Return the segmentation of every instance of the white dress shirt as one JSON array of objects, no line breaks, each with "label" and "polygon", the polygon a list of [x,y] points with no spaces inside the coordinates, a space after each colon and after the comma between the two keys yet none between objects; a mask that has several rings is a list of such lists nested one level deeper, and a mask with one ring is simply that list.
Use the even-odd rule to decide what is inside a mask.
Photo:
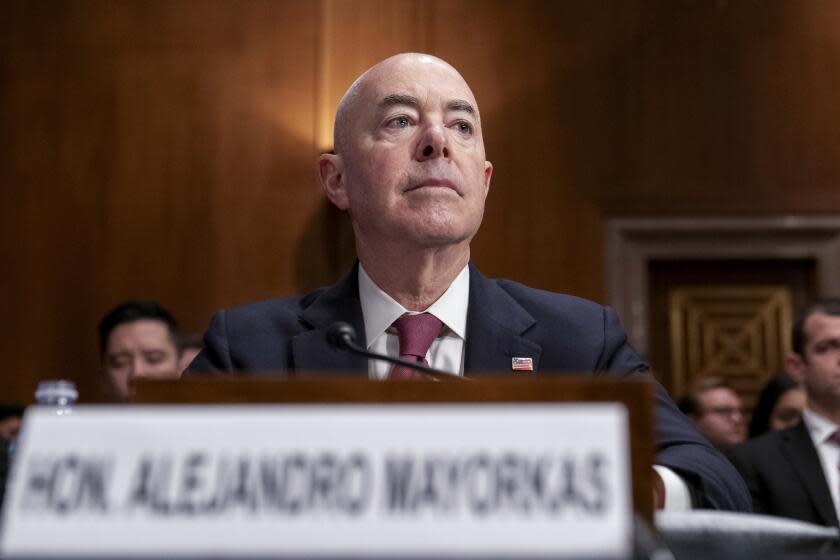
[{"label": "white dress shirt", "polygon": [[[464,366],[467,312],[469,297],[469,269],[466,265],[442,296],[424,311],[435,315],[446,327],[443,332],[432,344],[426,358],[428,364],[437,369],[463,375]],[[399,341],[395,330],[392,326],[393,322],[405,313],[419,313],[408,311],[374,283],[360,263],[358,270],[358,283],[368,351],[399,357]],[[691,509],[690,493],[686,484],[675,472],[665,467],[654,465],[655,470],[662,478],[666,493],[664,510],[669,511],[683,511]],[[384,380],[388,375],[393,365],[380,360],[368,360],[370,379]]]},{"label": "white dress shirt", "polygon": [[840,445],[826,440],[839,428],[833,422],[806,407],[803,412],[803,420],[818,454],[838,517],[840,518],[840,473],[837,466],[840,465]]},{"label": "white dress shirt", "polygon": [[[432,344],[426,358],[431,367],[463,376],[464,362],[464,344],[466,333],[467,308],[469,299],[469,268],[465,266],[442,296],[424,311],[432,314],[442,321],[446,328]],[[408,311],[375,284],[360,263],[358,275],[360,299],[365,326],[367,350],[375,352],[399,357],[399,341],[395,330],[392,326],[393,322],[405,313],[418,313]],[[372,379],[385,379],[393,366],[385,361],[369,360],[369,374]]]}]

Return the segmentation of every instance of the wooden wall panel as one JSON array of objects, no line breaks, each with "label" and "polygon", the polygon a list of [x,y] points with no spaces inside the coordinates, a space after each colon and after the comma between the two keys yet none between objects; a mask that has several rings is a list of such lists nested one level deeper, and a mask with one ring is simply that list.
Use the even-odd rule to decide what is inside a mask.
[{"label": "wooden wall panel", "polygon": [[[251,1],[242,3],[198,0],[181,2],[14,2],[0,23],[4,85],[2,101],[3,254],[12,265],[7,293],[11,308],[1,339],[5,364],[3,398],[29,400],[38,377],[64,376],[76,379],[84,398],[97,396],[96,323],[107,308],[129,297],[152,297],[166,304],[191,330],[203,330],[213,310],[255,299],[297,292],[297,240],[309,220],[318,214],[321,199],[314,179],[318,5],[306,2]],[[317,261],[323,242],[309,253]]]},{"label": "wooden wall panel", "polygon": [[611,213],[689,213],[722,214],[819,213],[840,211],[840,144],[838,138],[840,82],[837,78],[840,65],[840,5],[832,2],[669,2],[647,2],[634,40],[626,46],[622,65],[630,69],[625,106],[632,125],[616,130],[621,162],[613,183],[603,183],[597,191],[598,206]]},{"label": "wooden wall panel", "polygon": [[353,257],[347,221],[325,203],[317,187],[314,160],[328,146],[334,106],[357,73],[387,55],[406,50],[430,51],[452,61],[471,83],[482,108],[488,156],[496,167],[484,224],[474,243],[474,258],[486,273],[597,299],[603,296],[601,230],[604,215],[737,214],[840,211],[840,110],[835,100],[840,98],[840,4],[819,1],[697,2],[687,0],[567,1],[504,1],[264,0],[108,0],[5,3],[0,16],[0,280],[6,320],[0,334],[5,369],[0,399],[28,400],[38,378],[58,375],[77,379],[85,397],[96,395],[96,324],[103,311],[124,298],[144,296],[160,299],[192,330],[203,330],[213,310],[267,297],[300,292],[333,280]]}]

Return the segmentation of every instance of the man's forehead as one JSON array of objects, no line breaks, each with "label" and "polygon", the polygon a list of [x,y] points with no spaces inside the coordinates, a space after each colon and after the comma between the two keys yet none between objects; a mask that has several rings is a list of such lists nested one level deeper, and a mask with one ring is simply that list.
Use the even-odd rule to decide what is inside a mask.
[{"label": "man's forehead", "polygon": [[[423,102],[419,97],[405,93],[392,93],[384,95],[379,101],[378,104],[380,108],[387,108],[393,106],[405,106],[414,107],[418,109],[422,108]],[[466,99],[451,98],[453,99],[442,99],[441,104],[443,108],[449,111],[461,111],[475,116],[477,113],[474,103]]]},{"label": "man's forehead", "polygon": [[127,341],[132,341],[141,340],[146,343],[151,342],[160,342],[164,344],[171,343],[171,338],[168,326],[162,321],[155,319],[138,319],[138,320],[122,323],[113,329],[108,338],[108,346],[123,343]]},{"label": "man's forehead", "polygon": [[833,336],[840,335],[840,316],[830,315],[821,311],[817,311],[809,316],[806,321],[805,330],[812,337],[822,335],[831,335]]},{"label": "man's forehead", "polygon": [[453,101],[464,101],[477,110],[474,95],[461,75],[450,65],[439,59],[425,55],[397,57],[389,59],[372,68],[363,79],[364,88],[370,97],[368,101],[373,101],[378,104],[402,97],[413,97],[421,101],[434,97],[447,104]]},{"label": "man's forehead", "polygon": [[720,386],[711,388],[701,393],[701,399],[714,400],[726,400],[732,397],[737,397],[733,390],[727,387]]},{"label": "man's forehead", "polygon": [[337,109],[335,123],[335,147],[337,152],[343,151],[347,146],[352,129],[398,101],[403,102],[413,98],[420,108],[433,108],[440,110],[461,110],[473,115],[476,120],[480,122],[478,105],[472,92],[467,83],[456,69],[443,60],[430,55],[415,53],[403,53],[389,58],[375,65],[362,74],[350,87],[342,98]]}]

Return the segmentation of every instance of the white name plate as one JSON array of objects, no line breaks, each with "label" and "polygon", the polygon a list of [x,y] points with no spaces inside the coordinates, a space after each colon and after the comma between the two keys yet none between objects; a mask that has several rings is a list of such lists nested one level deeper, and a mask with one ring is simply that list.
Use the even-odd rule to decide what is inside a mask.
[{"label": "white name plate", "polygon": [[100,557],[126,556],[299,557],[379,558],[384,557],[621,557],[630,554],[632,517],[627,414],[620,404],[542,404],[352,405],[77,407],[71,415],[58,417],[36,406],[27,413],[6,499],[0,552],[5,555]]}]

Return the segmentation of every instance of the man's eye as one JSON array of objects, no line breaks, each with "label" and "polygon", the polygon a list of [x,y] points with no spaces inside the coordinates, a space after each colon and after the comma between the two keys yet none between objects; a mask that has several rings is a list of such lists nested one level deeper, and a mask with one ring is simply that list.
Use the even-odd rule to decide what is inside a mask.
[{"label": "man's eye", "polygon": [[121,368],[127,366],[131,360],[130,356],[121,353],[107,356],[107,363],[109,367],[114,368]]},{"label": "man's eye", "polygon": [[463,121],[459,121],[456,125],[456,129],[463,134],[471,134],[473,130],[472,126],[470,123]]},{"label": "man's eye", "polygon": [[830,351],[834,351],[840,349],[840,340],[831,339],[831,340],[823,341],[815,345],[814,349],[815,353],[822,354]]},{"label": "man's eye", "polygon": [[391,128],[405,128],[409,126],[410,122],[408,118],[404,116],[400,116],[393,119],[388,123]]},{"label": "man's eye", "polygon": [[146,354],[146,359],[148,363],[155,364],[161,363],[165,359],[165,354],[162,352],[150,352]]}]

